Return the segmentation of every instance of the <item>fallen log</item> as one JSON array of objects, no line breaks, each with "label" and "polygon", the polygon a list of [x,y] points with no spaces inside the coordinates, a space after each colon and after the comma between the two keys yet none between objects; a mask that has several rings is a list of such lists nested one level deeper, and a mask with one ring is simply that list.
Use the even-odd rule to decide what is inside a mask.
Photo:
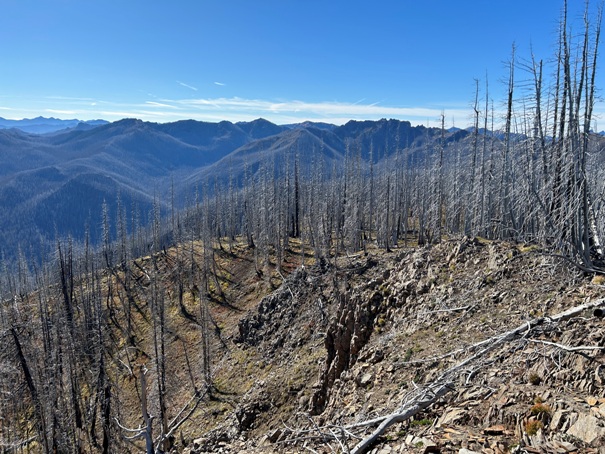
[{"label": "fallen log", "polygon": [[351,454],[356,454],[365,453],[387,429],[393,424],[404,421],[410,418],[421,411],[427,408],[454,389],[453,383],[446,383],[435,387],[429,387],[422,395],[422,396],[402,409],[397,413],[392,414],[384,418],[378,427],[367,437],[357,444],[351,452]]},{"label": "fallen log", "polygon": [[605,298],[596,301],[573,307],[551,317],[545,316],[529,320],[513,329],[470,346],[467,350],[472,350],[478,347],[485,347],[444,372],[434,381],[426,386],[417,393],[417,397],[406,403],[391,414],[362,423],[360,423],[346,428],[379,425],[372,433],[358,443],[349,453],[353,454],[362,454],[375,444],[378,438],[393,424],[404,421],[430,406],[455,388],[454,384],[457,377],[468,367],[488,353],[505,343],[514,340],[522,335],[527,336],[535,327],[546,324],[555,324],[575,317],[585,312],[605,305]]}]

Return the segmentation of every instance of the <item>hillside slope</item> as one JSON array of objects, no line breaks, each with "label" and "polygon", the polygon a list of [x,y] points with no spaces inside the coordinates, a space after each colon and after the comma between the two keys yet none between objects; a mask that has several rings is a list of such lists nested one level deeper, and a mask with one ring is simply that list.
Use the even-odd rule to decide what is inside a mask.
[{"label": "hillside slope", "polygon": [[39,282],[62,281],[3,302],[0,311],[5,336],[0,338],[0,402],[5,419],[0,419],[1,443],[26,446],[29,452],[42,452],[40,434],[48,434],[44,442],[62,451],[78,448],[79,452],[139,452],[144,448],[145,415],[150,415],[148,439],[167,452],[194,454],[206,452],[270,453],[275,452],[368,452],[353,448],[389,416],[411,406],[419,410],[392,425],[369,443],[373,452],[536,453],[593,452],[605,443],[604,331],[602,309],[556,315],[587,302],[605,307],[603,280],[580,274],[559,257],[541,252],[539,247],[465,238],[420,248],[400,247],[390,252],[368,247],[368,252],[315,261],[309,249],[293,238],[279,270],[273,258],[243,244],[224,240],[212,249],[195,240],[105,269],[100,265],[117,259],[120,249],[73,263],[66,244],[57,253],[56,270]]},{"label": "hillside slope", "polygon": [[[541,254],[537,247],[466,239],[415,250],[405,249],[391,253],[377,252],[338,260],[337,266],[325,263],[295,269],[282,285],[232,325],[226,324],[222,330],[224,342],[214,373],[218,399],[208,402],[204,418],[183,426],[180,451],[189,453],[214,452],[331,452],[347,445],[350,450],[360,439],[348,437],[339,427],[362,438],[371,431],[354,425],[390,414],[452,366],[477,353],[484,347],[475,345],[537,318],[550,316],[589,301],[597,301],[605,295],[601,280],[582,277],[558,258]],[[410,420],[393,425],[378,441],[379,452],[480,452],[484,453],[523,452],[594,452],[605,443],[605,410],[604,369],[605,328],[602,319],[586,311],[579,316],[553,324],[545,318],[529,332],[513,338],[470,363],[454,378],[454,390]],[[346,435],[338,442],[332,437]]]}]

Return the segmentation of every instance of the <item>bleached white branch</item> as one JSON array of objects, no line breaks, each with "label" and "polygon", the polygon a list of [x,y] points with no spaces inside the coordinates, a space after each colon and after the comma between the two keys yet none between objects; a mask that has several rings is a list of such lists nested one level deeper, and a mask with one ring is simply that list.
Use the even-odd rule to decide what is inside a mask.
[{"label": "bleached white branch", "polygon": [[118,419],[114,417],[114,419],[117,425],[124,431],[133,433],[135,435],[123,435],[123,437],[127,440],[136,440],[144,437],[147,429],[147,427],[143,427],[139,426],[140,427],[136,429],[132,429],[124,426],[120,423]]},{"label": "bleached white branch", "polygon": [[[394,423],[405,421],[432,404],[453,389],[453,380],[471,364],[503,344],[520,336],[526,337],[532,329],[545,323],[557,323],[578,316],[584,312],[605,305],[605,298],[596,301],[571,308],[551,317],[541,317],[530,320],[513,329],[490,338],[480,343],[484,348],[444,372],[433,382],[425,387],[418,397],[405,404],[392,414],[369,421],[364,425],[368,426],[380,424],[371,434],[356,445],[350,454],[361,454],[366,452],[376,441],[379,436]],[[359,427],[359,424],[352,427]]]},{"label": "bleached white branch", "polygon": [[539,343],[557,348],[569,352],[589,351],[596,350],[605,350],[605,347],[597,346],[578,346],[574,347],[548,341],[535,339],[529,339],[529,341],[535,343]]},{"label": "bleached white branch", "polygon": [[[208,392],[208,387],[203,393],[195,393],[191,398],[181,409],[168,425],[169,429],[167,433],[163,437],[161,436],[156,439],[156,443],[160,442],[171,437],[174,433],[184,422],[188,420],[196,409],[199,403]],[[181,417],[185,412],[193,401],[193,406],[191,406],[185,415]]]},{"label": "bleached white branch", "polygon": [[471,305],[465,305],[467,306],[453,308],[449,309],[442,309],[431,311],[427,311],[418,313],[415,315],[427,315],[437,313],[453,312],[466,310],[472,307]]},{"label": "bleached white branch", "polygon": [[140,432],[145,430],[145,428],[140,426],[136,429],[132,429],[124,426],[120,423],[118,419],[114,417],[114,419],[117,425],[123,430],[129,432]]}]

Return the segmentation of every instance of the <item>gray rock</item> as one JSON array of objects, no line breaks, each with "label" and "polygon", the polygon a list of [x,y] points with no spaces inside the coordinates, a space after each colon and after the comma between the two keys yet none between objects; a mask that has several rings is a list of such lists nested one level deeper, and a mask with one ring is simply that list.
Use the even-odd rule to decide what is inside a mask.
[{"label": "gray rock", "polygon": [[360,379],[359,384],[361,387],[365,387],[371,384],[373,380],[373,374],[369,373],[366,373],[362,375]]},{"label": "gray rock", "polygon": [[378,452],[378,454],[391,454],[393,451],[391,447],[389,446],[384,446],[386,447],[382,447]]},{"label": "gray rock", "polygon": [[600,423],[599,419],[589,415],[579,415],[577,420],[567,431],[568,434],[576,437],[589,444],[593,442],[602,436],[605,436],[605,429],[598,423]]}]

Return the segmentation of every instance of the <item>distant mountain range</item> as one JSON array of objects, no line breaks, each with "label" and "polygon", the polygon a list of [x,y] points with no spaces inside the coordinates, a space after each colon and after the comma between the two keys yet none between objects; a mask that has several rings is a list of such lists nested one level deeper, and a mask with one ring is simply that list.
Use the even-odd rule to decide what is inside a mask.
[{"label": "distant mountain range", "polygon": [[[0,121],[5,129],[0,129],[0,250],[13,257],[19,244],[25,249],[68,234],[79,240],[83,238],[87,226],[93,241],[100,236],[102,203],[106,202],[114,223],[118,200],[125,211],[135,214],[144,223],[153,206],[154,196],[164,200],[166,207],[174,194],[176,203],[182,206],[186,200],[193,200],[196,191],[230,181],[240,185],[245,178],[254,178],[260,169],[271,168],[277,175],[297,159],[302,172],[328,173],[344,164],[346,157],[379,163],[397,154],[405,154],[409,163],[416,162],[441,139],[441,131],[435,128],[413,127],[409,122],[396,120],[352,121],[340,126],[308,122],[300,124],[280,126],[263,119],[236,123],[226,121],[211,123],[188,120],[162,124],[126,119],[110,123],[101,120],[90,122],[38,118],[14,123],[9,120]],[[463,130],[446,131],[447,142],[462,141],[469,133]],[[32,129],[45,130],[45,134],[31,133]],[[50,131],[53,126],[61,129]]]},{"label": "distant mountain range", "polygon": [[45,134],[76,127],[80,125],[97,126],[109,123],[104,120],[91,120],[83,121],[75,119],[64,120],[55,118],[46,118],[41,116],[31,119],[13,120],[0,117],[0,129],[7,129],[14,128],[25,132],[37,134]]}]

